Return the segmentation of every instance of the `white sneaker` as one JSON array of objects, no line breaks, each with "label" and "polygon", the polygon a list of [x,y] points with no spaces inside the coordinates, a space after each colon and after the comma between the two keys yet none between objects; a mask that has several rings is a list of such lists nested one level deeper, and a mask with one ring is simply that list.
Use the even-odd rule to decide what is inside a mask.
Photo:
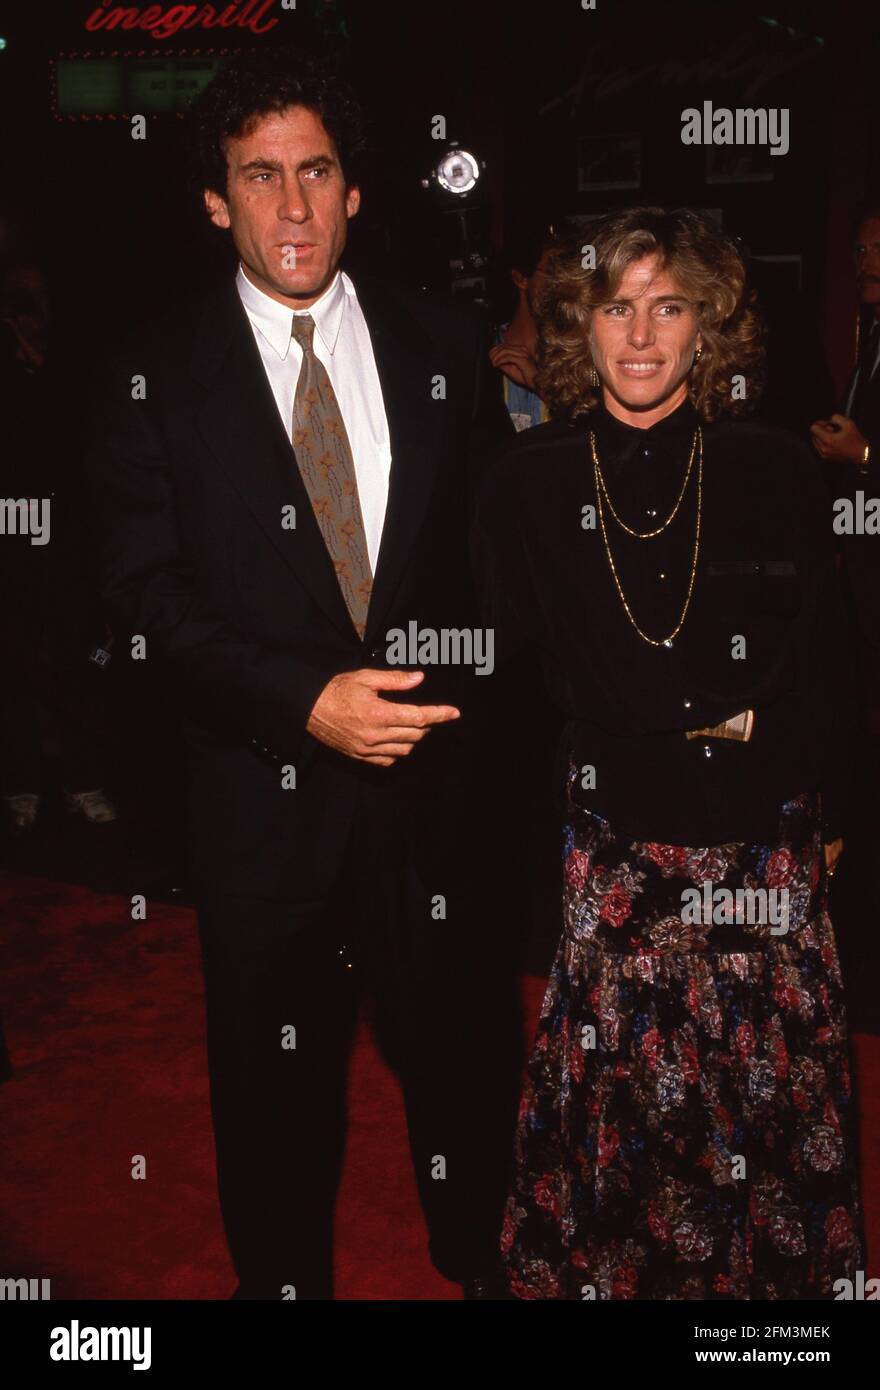
[{"label": "white sneaker", "polygon": [[104,823],[116,820],[117,812],[113,803],[101,787],[93,790],[77,792],[65,791],[65,799],[68,811],[73,814],[80,814],[93,823]]},{"label": "white sneaker", "polygon": [[41,804],[41,793],[26,792],[18,794],[4,796],[3,801],[15,830],[29,830],[34,826]]}]

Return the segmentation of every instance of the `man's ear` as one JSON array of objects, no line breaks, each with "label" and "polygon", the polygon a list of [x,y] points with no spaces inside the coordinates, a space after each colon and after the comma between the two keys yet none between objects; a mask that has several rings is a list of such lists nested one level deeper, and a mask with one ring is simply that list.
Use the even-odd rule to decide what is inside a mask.
[{"label": "man's ear", "polygon": [[347,216],[350,218],[358,212],[360,205],[360,188],[356,185],[351,185],[346,192],[346,208]]},{"label": "man's ear", "polygon": [[205,189],[203,195],[206,211],[214,225],[223,229],[230,229],[231,223],[227,204],[225,199],[215,191],[211,189]]}]

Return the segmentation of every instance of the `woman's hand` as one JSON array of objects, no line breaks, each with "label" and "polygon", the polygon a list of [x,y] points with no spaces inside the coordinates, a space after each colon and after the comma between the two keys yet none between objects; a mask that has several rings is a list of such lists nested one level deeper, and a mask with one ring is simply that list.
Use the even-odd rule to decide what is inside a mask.
[{"label": "woman's hand", "polygon": [[824,849],[826,871],[829,877],[833,877],[837,867],[839,859],[843,849],[843,839],[839,837],[835,840],[825,844]]}]

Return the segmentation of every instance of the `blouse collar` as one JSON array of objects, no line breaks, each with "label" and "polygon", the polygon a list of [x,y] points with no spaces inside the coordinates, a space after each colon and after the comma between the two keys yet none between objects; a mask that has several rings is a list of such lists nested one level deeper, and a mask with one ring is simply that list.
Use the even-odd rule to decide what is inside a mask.
[{"label": "blouse collar", "polygon": [[588,416],[588,428],[595,432],[600,458],[611,462],[626,463],[637,455],[648,458],[655,454],[660,457],[679,456],[682,452],[686,455],[700,418],[688,396],[674,411],[647,429],[630,425],[613,416],[602,403]]}]

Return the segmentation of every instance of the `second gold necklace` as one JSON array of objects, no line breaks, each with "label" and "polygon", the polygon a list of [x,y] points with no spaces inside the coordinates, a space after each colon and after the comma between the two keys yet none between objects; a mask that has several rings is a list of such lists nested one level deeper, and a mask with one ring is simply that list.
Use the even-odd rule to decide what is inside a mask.
[{"label": "second gold necklace", "polygon": [[[671,648],[682,628],[688,611],[694,587],[698,561],[701,527],[703,446],[701,430],[697,427],[683,487],[670,515],[662,526],[653,532],[639,533],[628,527],[620,520],[611,503],[602,474],[597,453],[595,434],[591,431],[590,435],[598,513],[606,554],[615,586],[628,620],[642,640],[653,646]],[[606,504],[612,516],[627,533],[640,540],[652,538],[666,529],[679,510],[692,469],[695,452],[697,457],[697,497],[695,535],[692,562],[685,601],[677,624],[665,638],[655,639],[646,634],[637,622],[624,593],[615,564],[608,536],[605,515]]]}]

